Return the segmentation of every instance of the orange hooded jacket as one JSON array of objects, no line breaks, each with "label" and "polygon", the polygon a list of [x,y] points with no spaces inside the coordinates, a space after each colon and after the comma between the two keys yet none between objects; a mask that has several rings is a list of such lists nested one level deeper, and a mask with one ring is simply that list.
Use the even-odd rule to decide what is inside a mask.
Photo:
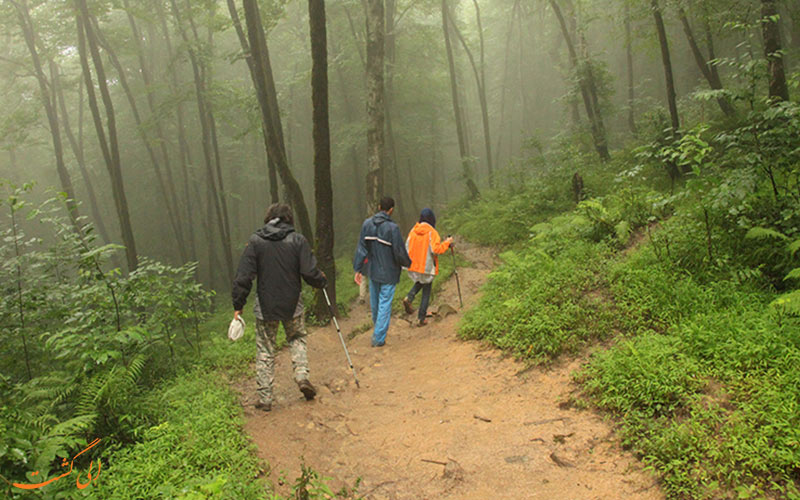
[{"label": "orange hooded jacket", "polygon": [[449,242],[442,241],[439,234],[432,226],[425,222],[418,222],[409,233],[406,242],[406,248],[413,264],[407,269],[412,272],[430,275],[434,275],[438,274],[438,255],[446,252],[450,246]]}]

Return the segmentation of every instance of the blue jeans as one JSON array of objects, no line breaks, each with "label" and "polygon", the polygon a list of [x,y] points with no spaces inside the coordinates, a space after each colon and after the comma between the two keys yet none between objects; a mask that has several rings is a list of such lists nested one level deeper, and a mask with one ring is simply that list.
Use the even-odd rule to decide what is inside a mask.
[{"label": "blue jeans", "polygon": [[423,284],[416,281],[408,293],[407,298],[409,302],[413,302],[416,295],[421,289],[422,295],[420,307],[418,313],[418,319],[423,321],[426,317],[431,294],[432,283]]},{"label": "blue jeans", "polygon": [[382,346],[385,342],[386,334],[388,330],[391,314],[391,304],[395,292],[396,284],[388,284],[380,283],[370,280],[370,300],[374,330],[372,341],[372,346]]}]

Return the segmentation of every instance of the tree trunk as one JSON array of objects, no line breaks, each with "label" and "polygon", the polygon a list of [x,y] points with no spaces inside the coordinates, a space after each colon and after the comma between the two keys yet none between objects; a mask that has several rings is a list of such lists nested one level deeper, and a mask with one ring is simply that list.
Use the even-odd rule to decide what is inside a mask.
[{"label": "tree trunk", "polygon": [[[248,43],[247,37],[242,27],[239,15],[233,0],[226,0],[233,24],[245,56],[245,58],[251,77],[251,81],[255,79],[254,71],[256,71],[253,60],[253,56]],[[267,143],[267,135],[265,128],[271,125],[265,121],[262,114],[261,124],[262,128],[262,136],[264,139],[264,146],[267,153],[267,170],[269,181],[270,200],[273,204],[279,201],[277,174],[275,164],[269,155],[269,147]]]},{"label": "tree trunk", "polygon": [[441,8],[442,12],[442,24],[446,50],[451,88],[451,96],[455,118],[460,157],[464,180],[468,189],[471,200],[476,200],[481,197],[477,186],[474,181],[471,170],[469,154],[466,144],[464,127],[459,100],[459,91],[456,79],[456,73],[455,64],[450,37],[449,9],[447,5],[447,0],[442,0]]},{"label": "tree trunk", "polygon": [[[144,49],[142,45],[142,38],[138,29],[135,19],[131,13],[128,0],[122,0],[134,39],[142,77],[146,90],[146,96],[150,112],[154,119],[156,135],[163,160],[166,177],[166,191],[171,199],[171,213],[170,218],[175,220],[175,225],[177,225],[176,234],[179,240],[179,251],[184,262],[190,257],[187,252],[186,240],[183,234],[183,228],[185,224],[180,215],[180,201],[177,194],[176,185],[173,176],[169,153],[167,147],[168,142],[160,121],[157,116],[157,109],[154,98],[153,82]],[[168,209],[170,205],[168,200]]]},{"label": "tree trunk", "polygon": [[[335,64],[336,72],[339,80],[346,117],[347,123],[352,125],[357,122],[357,118],[348,91],[348,86],[346,81],[340,64]],[[349,153],[354,186],[358,186],[362,178],[360,173],[358,152],[355,144],[352,142],[349,148]],[[366,206],[362,206],[361,196],[349,196],[353,203],[354,217],[361,217],[367,210]],[[334,33],[332,32],[330,35],[332,49],[336,52]]]},{"label": "tree trunk", "polygon": [[[196,45],[199,41],[195,29],[194,38],[194,45],[189,39],[185,31],[176,0],[171,0],[171,5],[179,33],[184,42],[188,47],[188,53],[193,73],[196,98],[198,109],[198,117],[202,132],[202,145],[206,174],[207,189],[211,191],[210,195],[217,221],[219,235],[226,261],[225,265],[229,278],[233,280],[233,260],[230,237],[226,231],[225,216],[223,212],[219,193],[214,179],[213,140],[211,136],[210,111],[208,107],[205,85],[206,81],[203,69],[200,64]],[[209,219],[208,224],[214,223]],[[193,27],[193,20],[189,22]]]},{"label": "tree trunk", "polygon": [[638,131],[635,121],[634,104],[635,100],[634,87],[634,77],[633,66],[632,43],[630,9],[629,2],[625,2],[624,22],[625,32],[625,45],[626,51],[627,73],[628,106],[627,113],[628,125],[631,133],[636,134]]},{"label": "tree trunk", "polygon": [[36,44],[36,33],[30,15],[29,9],[26,0],[20,0],[20,3],[12,2],[16,8],[20,26],[33,63],[34,73],[38,83],[41,101],[45,109],[50,130],[56,164],[56,168],[62,188],[67,197],[66,204],[71,222],[78,233],[82,233],[76,199],[71,179],[64,160],[63,148],[58,119],[55,92],[51,93],[49,88],[53,82],[48,82],[42,66]]},{"label": "tree trunk", "polygon": [[599,156],[605,162],[611,158],[608,152],[607,142],[604,133],[604,128],[600,127],[590,88],[586,78],[582,75],[578,66],[578,56],[568,28],[560,8],[555,0],[550,0],[550,4],[559,22],[564,39],[567,46],[570,60],[572,66],[578,74],[579,86],[585,109],[589,120],[594,144]]},{"label": "tree trunk", "polygon": [[290,203],[299,223],[301,231],[309,240],[313,240],[313,234],[307,209],[300,186],[292,174],[289,168],[284,144],[276,91],[269,57],[269,53],[258,7],[256,0],[244,0],[243,4],[249,44],[252,52],[255,71],[253,81],[262,114],[262,119],[272,126],[266,127],[268,150],[288,195]]},{"label": "tree trunk", "polygon": [[[76,16],[79,42],[79,51],[82,69],[87,89],[88,100],[101,149],[111,180],[112,192],[120,225],[122,239],[125,246],[128,271],[134,271],[138,266],[138,259],[123,181],[114,110],[100,53],[97,38],[91,24],[86,0],[75,0],[79,11]],[[108,138],[102,123],[86,51],[87,45],[91,55],[97,76],[98,85],[106,113]]]},{"label": "tree trunk", "polygon": [[[311,44],[312,68],[311,80],[313,109],[314,175],[316,210],[316,254],[320,268],[327,275],[329,295],[334,314],[336,314],[336,297],[335,280],[336,272],[334,258],[333,197],[331,174],[330,132],[329,128],[326,19],[324,0],[308,0],[309,10],[309,24]],[[328,317],[329,311],[323,293],[317,293],[316,316],[320,319]]]},{"label": "tree trunk", "polygon": [[509,63],[510,49],[514,23],[516,14],[519,7],[519,0],[516,0],[513,6],[509,22],[505,45],[504,56],[504,65],[501,89],[500,108],[500,112],[497,130],[497,137],[495,151],[494,163],[500,165],[500,153],[502,141],[502,133],[505,127],[506,92],[508,85]]},{"label": "tree trunk", "polygon": [[487,159],[488,181],[490,189],[494,186],[494,168],[491,150],[491,145],[490,124],[489,120],[485,70],[485,45],[479,5],[477,0],[473,0],[476,13],[480,45],[480,78],[481,84],[479,88],[483,127],[484,131],[484,139]]},{"label": "tree trunk", "polygon": [[[164,201],[167,211],[167,217],[170,222],[177,245],[181,263],[185,263],[188,259],[180,221],[177,211],[178,200],[171,174],[167,165],[167,181],[165,179],[160,162],[146,133],[136,101],[128,82],[125,70],[110,45],[105,39],[94,16],[90,16],[90,21],[100,46],[106,53],[117,72],[120,84],[127,99],[133,115],[135,125],[153,166],[160,193]],[[146,85],[149,104],[152,112],[155,108],[150,90],[151,82],[142,56],[140,56],[140,68]],[[165,140],[157,119],[155,120],[157,129],[157,140],[161,145],[163,157],[168,161]],[[134,24],[133,34],[135,38],[139,36]]]},{"label": "tree trunk", "polygon": [[769,84],[769,97],[772,102],[789,101],[789,94],[785,74],[783,57],[780,38],[780,33],[778,13],[776,0],[761,0],[762,30],[763,35],[765,56],[767,60]]},{"label": "tree trunk", "polygon": [[[179,99],[176,105],[176,114],[179,154],[183,184],[183,190],[186,213],[186,219],[188,231],[190,258],[196,262],[198,258],[194,226],[194,204],[200,204],[200,197],[195,197],[195,203],[189,189],[192,182],[190,177],[189,166],[192,162],[188,143],[185,132],[183,108],[183,104]],[[164,40],[168,60],[174,62],[174,58],[169,30],[161,4],[157,2],[158,16],[161,20],[161,27],[164,33]],[[178,80],[176,63],[170,65],[170,82],[172,94],[178,94],[180,86]]]},{"label": "tree trunk", "polygon": [[[100,212],[95,191],[85,161],[84,151],[72,131],[66,106],[63,89],[61,85],[59,74],[59,70],[55,63],[51,61],[50,64],[51,81],[58,100],[64,130],[69,142],[79,168],[83,180],[86,187],[87,195],[89,200],[91,213],[98,231],[104,243],[111,243],[111,240]],[[82,107],[82,89],[81,92],[79,102]]]},{"label": "tree trunk", "polygon": [[475,4],[481,41],[481,67],[479,71],[471,51],[456,24],[451,14],[447,16],[451,26],[467,55],[475,78],[478,96],[481,109],[481,114],[484,136],[484,140],[487,157],[487,168],[489,175],[489,186],[493,188],[493,169],[491,155],[491,145],[488,115],[488,108],[485,89],[485,75],[483,69],[483,41],[482,30],[477,2],[474,0]]},{"label": "tree trunk", "polygon": [[399,172],[399,164],[392,120],[393,100],[394,95],[393,86],[394,67],[396,58],[396,37],[394,31],[394,20],[396,8],[396,0],[386,0],[385,9],[385,74],[384,78],[385,84],[384,92],[385,112],[385,136],[388,153],[385,157],[385,169],[392,174],[392,185],[384,187],[386,191],[391,191],[396,201],[395,216],[398,221],[409,221],[407,213],[413,214],[417,207],[407,206],[406,199],[403,195]]},{"label": "tree trunk", "polygon": [[[696,63],[712,90],[724,90],[717,71],[712,72],[713,65],[706,60],[701,51],[697,43],[683,7],[678,7],[678,14],[688,41],[691,50]],[[725,115],[730,116],[734,114],[734,110],[728,99],[720,95],[717,99],[718,104]]]},{"label": "tree trunk", "polygon": [[668,43],[666,32],[660,8],[657,0],[651,0],[651,7],[654,18],[662,56],[662,63],[664,68],[667,99],[673,133],[679,132],[680,125],[676,99],[676,93],[674,84],[672,68]]},{"label": "tree trunk", "polygon": [[385,139],[384,135],[385,117],[384,84],[384,25],[385,25],[383,0],[366,0],[366,29],[367,33],[366,50],[367,101],[366,105],[367,115],[367,160],[368,170],[366,178],[366,195],[370,214],[377,211],[379,200],[383,196],[385,171],[384,165],[385,159]]}]

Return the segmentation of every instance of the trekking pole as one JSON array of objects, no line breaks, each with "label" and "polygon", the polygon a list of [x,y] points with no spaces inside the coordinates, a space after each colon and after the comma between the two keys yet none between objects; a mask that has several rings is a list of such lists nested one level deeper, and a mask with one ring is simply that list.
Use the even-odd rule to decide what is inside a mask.
[{"label": "trekking pole", "polygon": [[460,307],[463,308],[463,303],[458,272],[457,273],[456,262],[454,252],[452,244],[451,244],[450,248],[453,261],[453,268],[457,283],[458,293],[459,297]]},{"label": "trekking pole", "polygon": [[337,320],[332,306],[325,288],[323,288],[324,297],[330,310],[333,321],[337,331],[339,337],[349,365],[353,373],[354,378],[356,386],[360,389],[360,385],[356,375],[356,372],[352,362],[343,337]]}]

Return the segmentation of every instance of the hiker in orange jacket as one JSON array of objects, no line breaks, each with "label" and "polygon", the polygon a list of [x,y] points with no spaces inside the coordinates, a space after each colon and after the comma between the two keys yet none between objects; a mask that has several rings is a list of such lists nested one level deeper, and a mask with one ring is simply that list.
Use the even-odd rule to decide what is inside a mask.
[{"label": "hiker in orange jacket", "polygon": [[438,271],[438,255],[445,253],[452,244],[452,236],[442,241],[435,227],[436,217],[430,208],[424,208],[421,213],[419,221],[409,233],[406,242],[406,249],[413,262],[408,269],[408,275],[414,281],[414,285],[403,300],[403,305],[408,315],[414,312],[412,303],[417,293],[422,289],[422,297],[418,317],[419,326],[427,325],[427,309],[430,301],[432,282]]}]

